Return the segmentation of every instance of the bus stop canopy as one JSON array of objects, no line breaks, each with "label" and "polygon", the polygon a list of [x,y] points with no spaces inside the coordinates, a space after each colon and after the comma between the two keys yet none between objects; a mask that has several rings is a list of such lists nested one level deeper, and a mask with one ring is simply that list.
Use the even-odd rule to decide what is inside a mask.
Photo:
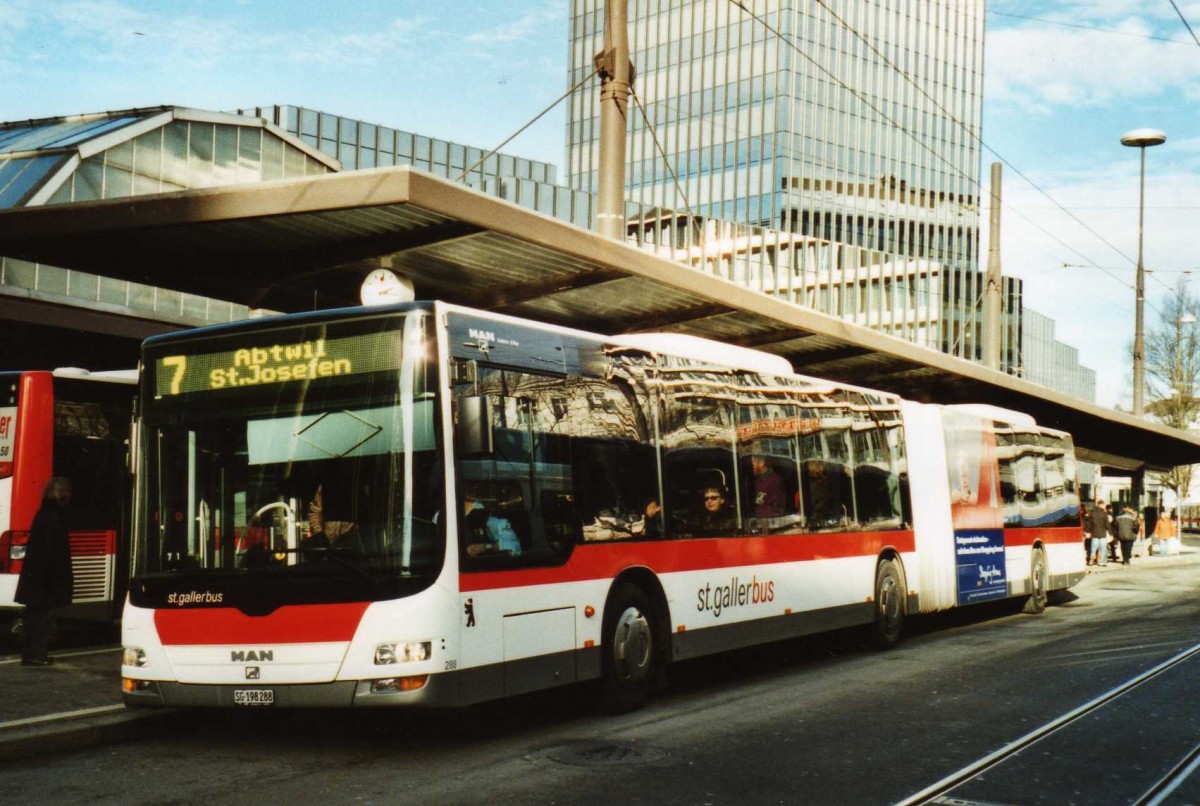
[{"label": "bus stop canopy", "polygon": [[369,269],[383,265],[412,280],[419,298],[439,299],[602,333],[682,332],[763,350],[787,357],[798,372],[892,392],[913,400],[942,403],[987,403],[1026,412],[1045,425],[1073,433],[1081,458],[1126,472],[1200,462],[1200,438],[1051,390],[994,370],[774,298],[640,249],[407,167],[101,201],[0,211],[0,254],[285,312],[356,304],[359,284]]}]

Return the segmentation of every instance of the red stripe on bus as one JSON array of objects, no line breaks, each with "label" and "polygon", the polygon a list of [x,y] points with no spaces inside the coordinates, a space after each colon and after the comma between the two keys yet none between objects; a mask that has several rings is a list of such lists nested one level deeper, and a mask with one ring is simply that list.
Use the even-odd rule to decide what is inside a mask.
[{"label": "red stripe on bus", "polygon": [[352,639],[369,602],[285,606],[266,616],[248,616],[235,608],[161,609],[154,612],[155,625],[163,645],[203,645],[344,642]]},{"label": "red stripe on bus", "polygon": [[69,537],[72,556],[83,556],[110,555],[116,553],[116,532],[112,530],[98,530],[94,531],[71,531]]},{"label": "red stripe on bus", "polygon": [[838,533],[647,541],[643,542],[615,541],[577,546],[566,565],[555,567],[460,573],[459,587],[462,592],[612,578],[623,569],[633,566],[644,566],[659,574],[805,561],[878,555],[883,548],[890,547],[902,552],[915,551],[913,531]]},{"label": "red stripe on bus", "polygon": [[1037,539],[1046,544],[1082,544],[1082,529],[1077,526],[1061,527],[1004,529],[1004,542],[1006,547],[1032,546]]}]

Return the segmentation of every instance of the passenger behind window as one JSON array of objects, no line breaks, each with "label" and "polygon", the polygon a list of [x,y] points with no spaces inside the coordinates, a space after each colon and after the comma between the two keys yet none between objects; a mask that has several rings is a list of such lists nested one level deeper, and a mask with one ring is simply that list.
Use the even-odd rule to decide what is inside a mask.
[{"label": "passenger behind window", "polygon": [[697,536],[720,536],[732,534],[736,527],[736,515],[728,505],[724,488],[716,485],[710,485],[703,488],[702,495],[702,507],[696,519],[694,530]]},{"label": "passenger behind window", "polygon": [[463,486],[463,535],[465,550],[468,556],[475,557],[485,554],[505,554],[518,557],[522,552],[522,543],[509,518],[494,514],[484,502],[475,485],[469,484]]},{"label": "passenger behind window", "polygon": [[786,514],[786,484],[782,476],[777,474],[762,454],[754,454],[751,459],[751,466],[753,477],[753,518],[777,518]]},{"label": "passenger behind window", "polygon": [[833,528],[844,525],[848,519],[847,498],[845,494],[846,482],[845,475],[837,465],[831,465],[821,460],[807,460],[805,464],[805,494],[804,499],[809,529],[814,530]]}]

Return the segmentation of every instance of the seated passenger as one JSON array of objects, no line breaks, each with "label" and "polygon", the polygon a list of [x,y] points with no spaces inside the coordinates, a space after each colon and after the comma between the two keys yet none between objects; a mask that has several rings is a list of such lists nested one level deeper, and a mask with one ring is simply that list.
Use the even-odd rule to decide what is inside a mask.
[{"label": "seated passenger", "polygon": [[782,477],[776,473],[763,455],[756,454],[751,457],[751,466],[753,477],[753,518],[776,518],[785,514],[786,500],[786,485]]},{"label": "seated passenger", "polygon": [[817,529],[843,525],[846,520],[844,488],[844,477],[836,470],[831,471],[825,462],[820,460],[810,460],[805,464],[806,479],[806,494],[805,499],[809,527]]},{"label": "seated passenger", "polygon": [[468,556],[475,557],[487,553],[502,553],[516,556],[522,553],[521,542],[509,519],[491,513],[480,499],[476,490],[468,486],[464,491],[463,500],[463,534]]},{"label": "seated passenger", "polygon": [[717,486],[711,485],[704,488],[702,494],[703,508],[695,522],[695,532],[700,535],[722,535],[731,533],[736,525],[736,517],[727,504],[724,490]]}]

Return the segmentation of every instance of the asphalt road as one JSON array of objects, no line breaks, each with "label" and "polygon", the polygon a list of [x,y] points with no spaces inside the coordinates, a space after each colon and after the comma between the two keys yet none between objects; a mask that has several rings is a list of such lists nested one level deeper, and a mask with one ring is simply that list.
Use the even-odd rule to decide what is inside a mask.
[{"label": "asphalt road", "polygon": [[[399,712],[185,712],[164,735],[48,759],[0,765],[5,802],[102,803],[587,803],[718,804],[783,803],[848,804],[899,803],[922,791],[958,802],[1085,804],[1138,802],[1200,743],[1200,655],[1181,655],[1200,644],[1200,564],[1110,570],[1087,578],[1076,590],[1077,597],[1038,616],[1020,615],[1012,606],[976,608],[917,620],[907,642],[892,652],[872,653],[848,635],[827,636],[675,666],[670,689],[640,712],[617,717],[597,714],[581,690],[556,692],[448,714]],[[1200,803],[1200,776],[1193,774],[1172,788],[1163,803]],[[1091,709],[1027,747],[1016,748],[1018,740],[1090,703]],[[928,788],[1006,748],[993,766],[936,791]],[[1179,662],[1110,700],[1104,696],[1173,657]]]}]

